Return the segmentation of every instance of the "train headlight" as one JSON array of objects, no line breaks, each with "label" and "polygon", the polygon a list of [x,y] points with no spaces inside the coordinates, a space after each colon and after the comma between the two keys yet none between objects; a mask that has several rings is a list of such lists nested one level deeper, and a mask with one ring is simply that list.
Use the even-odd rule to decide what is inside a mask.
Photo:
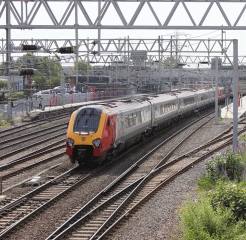
[{"label": "train headlight", "polygon": [[72,147],[74,143],[74,140],[70,138],[67,138],[67,145],[68,147]]},{"label": "train headlight", "polygon": [[100,146],[101,140],[102,139],[98,138],[92,141],[93,145],[97,148]]}]

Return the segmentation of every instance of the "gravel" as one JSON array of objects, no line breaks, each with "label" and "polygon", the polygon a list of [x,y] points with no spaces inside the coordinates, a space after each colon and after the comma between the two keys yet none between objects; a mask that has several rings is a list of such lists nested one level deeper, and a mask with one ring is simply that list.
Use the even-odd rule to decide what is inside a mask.
[{"label": "gravel", "polygon": [[[206,160],[204,160],[177,178],[161,190],[152,198],[142,206],[140,210],[136,212],[127,220],[123,224],[119,226],[117,230],[111,234],[111,236],[106,239],[115,240],[173,240],[175,235],[175,240],[182,240],[178,212],[181,206],[189,197],[195,201],[198,196],[198,189],[197,180],[201,177],[205,170],[205,164]],[[197,142],[205,142],[206,136],[216,136],[220,133],[228,128],[230,124],[230,120],[226,120],[217,124],[211,124],[204,133],[200,139],[197,139]]]},{"label": "gravel", "polygon": [[180,234],[179,225],[179,220],[177,212],[184,201],[189,197],[193,199],[197,199],[197,182],[204,170],[204,161],[188,171],[177,178],[171,183],[156,194],[154,198],[150,199],[147,203],[143,205],[141,209],[137,212],[128,220],[115,232],[108,239],[115,240],[134,240],[155,240],[160,239],[171,240],[173,235],[177,235]]}]

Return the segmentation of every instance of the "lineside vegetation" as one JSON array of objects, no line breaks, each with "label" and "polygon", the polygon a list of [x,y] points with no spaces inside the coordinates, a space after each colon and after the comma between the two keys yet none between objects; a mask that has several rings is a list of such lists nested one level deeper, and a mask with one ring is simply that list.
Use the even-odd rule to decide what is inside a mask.
[{"label": "lineside vegetation", "polygon": [[205,172],[199,180],[198,183],[198,188],[199,192],[198,197],[195,201],[190,198],[187,199],[178,212],[178,215],[180,219],[179,232],[173,236],[173,239],[194,240],[241,240],[246,239],[246,154],[245,147],[246,135],[240,137],[240,147],[236,152],[229,149],[223,154],[218,155],[213,159],[208,160],[205,164]]},{"label": "lineside vegetation", "polygon": [[4,128],[10,125],[10,124],[7,120],[3,118],[3,115],[0,111],[0,129],[3,128]]}]

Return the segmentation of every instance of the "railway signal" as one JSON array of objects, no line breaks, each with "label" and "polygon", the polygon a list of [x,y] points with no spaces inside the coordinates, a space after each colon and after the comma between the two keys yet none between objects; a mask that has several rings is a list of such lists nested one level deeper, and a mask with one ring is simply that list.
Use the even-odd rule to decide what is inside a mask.
[{"label": "railway signal", "polygon": [[42,48],[40,47],[42,46],[34,45],[26,45],[22,44],[21,49],[23,51],[36,51]]},{"label": "railway signal", "polygon": [[57,52],[61,53],[62,54],[68,54],[75,53],[75,46],[71,46],[73,47],[62,47],[57,50]]},{"label": "railway signal", "polygon": [[[61,47],[56,50],[56,52],[63,54],[68,54],[75,53],[76,49],[76,47],[74,46],[70,46],[66,47]],[[24,51],[37,51],[41,49],[43,47],[36,45],[22,44],[21,46],[21,50]],[[49,50],[47,51],[50,53],[52,53]]]}]

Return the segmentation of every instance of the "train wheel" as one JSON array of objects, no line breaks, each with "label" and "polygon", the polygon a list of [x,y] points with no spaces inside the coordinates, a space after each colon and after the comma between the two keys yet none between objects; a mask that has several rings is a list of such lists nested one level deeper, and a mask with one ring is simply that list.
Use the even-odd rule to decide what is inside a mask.
[{"label": "train wheel", "polygon": [[116,158],[119,153],[119,149],[118,148],[114,148],[112,154],[112,158]]},{"label": "train wheel", "polygon": [[70,159],[70,161],[73,165],[75,162],[77,160],[72,157],[69,157]]},{"label": "train wheel", "polygon": [[113,160],[114,156],[115,158],[115,153],[114,149],[109,151],[108,151],[106,159],[107,163],[108,162],[112,160]]},{"label": "train wheel", "polygon": [[145,135],[143,133],[140,139],[141,142],[146,142],[147,139]]},{"label": "train wheel", "polygon": [[100,157],[99,157],[97,161],[99,165],[100,164],[102,164],[106,161],[107,157],[107,154],[106,153],[104,154]]}]

